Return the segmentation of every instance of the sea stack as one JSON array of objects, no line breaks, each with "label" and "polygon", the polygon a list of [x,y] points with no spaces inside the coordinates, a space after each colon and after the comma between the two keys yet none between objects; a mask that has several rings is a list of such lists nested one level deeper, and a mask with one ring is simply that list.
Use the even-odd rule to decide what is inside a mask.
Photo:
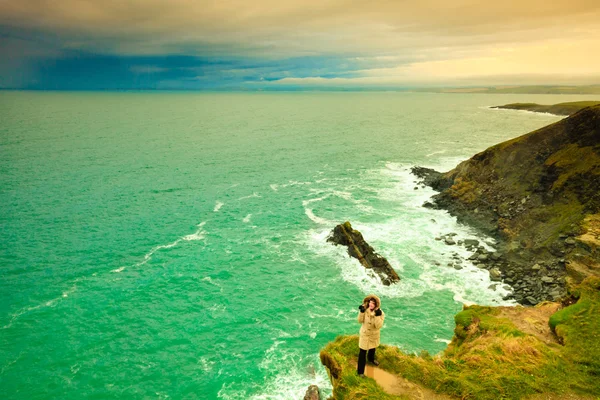
[{"label": "sea stack", "polygon": [[388,286],[401,280],[399,276],[391,266],[385,257],[378,254],[374,250],[364,239],[360,232],[352,228],[350,222],[346,221],[345,223],[337,225],[333,230],[327,241],[339,245],[347,246],[349,255],[357,259],[366,269],[371,269],[380,277],[383,284]]}]

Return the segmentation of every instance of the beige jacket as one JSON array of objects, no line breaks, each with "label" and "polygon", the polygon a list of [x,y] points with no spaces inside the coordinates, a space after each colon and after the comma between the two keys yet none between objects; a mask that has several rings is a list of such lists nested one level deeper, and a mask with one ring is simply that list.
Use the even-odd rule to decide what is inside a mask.
[{"label": "beige jacket", "polygon": [[381,304],[380,299],[374,295],[368,295],[363,301],[363,305],[365,302],[368,306],[368,302],[373,298],[376,302],[376,306],[374,311],[367,310],[363,313],[359,311],[358,322],[362,324],[360,331],[359,343],[359,347],[364,350],[372,349],[378,347],[380,343],[380,330],[383,325],[385,316],[382,310],[382,316],[375,316],[375,311],[379,309]]}]

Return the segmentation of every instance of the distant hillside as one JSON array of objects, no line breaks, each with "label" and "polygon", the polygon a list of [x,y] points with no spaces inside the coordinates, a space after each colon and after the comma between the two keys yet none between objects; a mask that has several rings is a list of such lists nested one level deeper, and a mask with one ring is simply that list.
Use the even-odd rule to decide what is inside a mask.
[{"label": "distant hillside", "polygon": [[520,110],[544,113],[548,113],[558,115],[571,115],[586,107],[596,106],[600,104],[600,101],[580,101],[578,102],[568,102],[551,105],[542,105],[534,103],[513,103],[500,106],[492,107],[498,109],[505,109]]},{"label": "distant hillside", "polygon": [[468,87],[427,88],[418,89],[416,91],[450,93],[470,93],[499,94],[600,94],[600,85],[565,86],[553,85],[548,85],[544,86],[490,86]]}]

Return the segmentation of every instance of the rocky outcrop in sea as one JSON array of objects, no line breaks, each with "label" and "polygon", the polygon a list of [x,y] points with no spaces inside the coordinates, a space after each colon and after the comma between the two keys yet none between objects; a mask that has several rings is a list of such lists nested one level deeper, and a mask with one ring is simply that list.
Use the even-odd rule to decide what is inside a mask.
[{"label": "rocky outcrop in sea", "polygon": [[389,263],[386,258],[378,254],[374,250],[364,239],[360,232],[352,228],[350,221],[336,226],[326,241],[339,245],[347,246],[349,255],[357,259],[366,268],[374,271],[380,278],[383,284],[388,286],[401,280],[398,275]]},{"label": "rocky outcrop in sea", "polygon": [[303,398],[303,400],[320,400],[321,396],[320,391],[317,385],[310,385],[307,390]]}]

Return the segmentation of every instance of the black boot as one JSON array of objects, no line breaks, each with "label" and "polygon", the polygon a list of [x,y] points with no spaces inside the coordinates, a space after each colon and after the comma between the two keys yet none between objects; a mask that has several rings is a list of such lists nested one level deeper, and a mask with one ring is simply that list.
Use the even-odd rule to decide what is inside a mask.
[{"label": "black boot", "polygon": [[379,364],[380,363],[376,360],[375,359],[375,348],[368,350],[368,359],[369,363],[375,366],[378,366]]}]

